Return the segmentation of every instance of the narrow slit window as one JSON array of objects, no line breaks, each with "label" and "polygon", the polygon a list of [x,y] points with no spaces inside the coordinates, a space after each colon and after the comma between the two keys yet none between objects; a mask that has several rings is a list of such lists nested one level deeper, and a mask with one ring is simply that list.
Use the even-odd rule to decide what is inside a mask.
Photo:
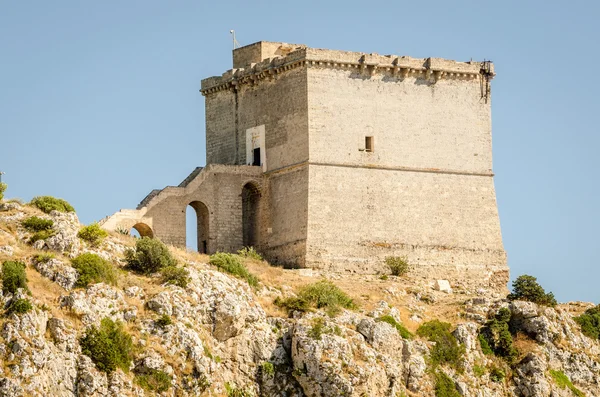
[{"label": "narrow slit window", "polygon": [[373,136],[366,136],[365,139],[365,151],[368,152],[373,152],[374,150],[374,140]]}]

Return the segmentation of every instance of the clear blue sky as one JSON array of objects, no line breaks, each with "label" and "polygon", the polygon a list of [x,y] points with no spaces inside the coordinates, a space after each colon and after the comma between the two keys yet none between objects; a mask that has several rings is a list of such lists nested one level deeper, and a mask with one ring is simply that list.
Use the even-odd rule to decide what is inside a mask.
[{"label": "clear blue sky", "polygon": [[598,21],[600,5],[597,1],[459,1],[293,1],[54,1],[0,0],[0,167],[9,186],[8,196],[28,200],[37,195],[53,195],[67,199],[75,206],[82,222],[90,223],[123,208],[133,208],[152,189],[177,184],[195,167],[205,164],[204,125],[204,99],[198,92],[200,80],[231,68],[231,28],[242,45],[261,40],[301,43],[316,47],[421,57],[435,56],[459,60],[494,60],[498,75],[493,81],[494,170],[503,235],[512,275],[532,274],[561,300],[600,301],[598,165],[600,142],[598,123],[600,83],[598,77],[600,28]]}]

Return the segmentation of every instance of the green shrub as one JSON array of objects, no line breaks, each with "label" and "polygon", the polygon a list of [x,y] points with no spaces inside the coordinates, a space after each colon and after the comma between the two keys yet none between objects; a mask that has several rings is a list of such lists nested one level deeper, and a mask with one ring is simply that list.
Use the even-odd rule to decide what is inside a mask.
[{"label": "green shrub", "polygon": [[44,253],[42,254],[38,254],[33,257],[33,261],[37,263],[46,263],[55,258],[55,255],[51,253]]},{"label": "green shrub", "polygon": [[593,339],[600,339],[600,305],[589,309],[579,317],[575,317],[574,320],[580,325],[582,333],[587,336]]},{"label": "green shrub", "polygon": [[575,396],[580,397],[585,397],[585,394],[575,387],[567,376],[561,371],[554,370],[550,370],[549,372],[556,384],[562,389],[568,388],[572,391]]},{"label": "green shrub", "polygon": [[66,201],[62,199],[49,196],[40,196],[32,198],[30,205],[36,207],[46,213],[49,213],[53,210],[66,213],[67,212],[75,212],[74,208]]},{"label": "green shrub", "polygon": [[449,376],[439,370],[435,375],[435,397],[461,397],[461,395],[458,391],[456,387],[455,383]]},{"label": "green shrub", "polygon": [[105,230],[103,230],[97,223],[93,223],[89,225],[82,227],[79,231],[77,235],[79,238],[89,243],[93,246],[98,246],[101,242],[108,234]]},{"label": "green shrub", "polygon": [[263,260],[262,256],[256,251],[254,247],[245,247],[238,251],[238,255],[242,257],[251,259],[259,261]]},{"label": "green shrub", "polygon": [[5,183],[0,183],[0,200],[3,200],[4,194],[7,188],[7,184]]},{"label": "green shrub", "polygon": [[321,340],[323,335],[321,334],[326,333],[325,328],[325,322],[323,318],[319,317],[313,319],[311,328],[308,332],[308,336],[312,338],[317,340]]},{"label": "green shrub", "polygon": [[167,326],[172,324],[172,319],[167,314],[163,314],[156,320],[155,321],[155,325],[161,328],[165,328]]},{"label": "green shrub", "polygon": [[32,236],[29,241],[32,244],[39,240],[45,240],[55,235],[57,231],[51,230],[42,230],[44,231],[35,232]]},{"label": "green shrub", "polygon": [[273,377],[275,373],[275,369],[274,365],[270,362],[263,362],[261,366],[262,370],[262,374],[269,377]]},{"label": "green shrub", "polygon": [[499,383],[503,382],[506,376],[505,372],[502,369],[495,367],[490,370],[490,379],[494,382]]},{"label": "green shrub", "polygon": [[355,309],[356,305],[350,297],[333,283],[327,280],[323,280],[303,287],[299,292],[297,297],[292,297],[284,299],[276,299],[274,302],[276,305],[286,309],[290,314],[295,310],[306,312],[312,308],[323,309],[331,316],[338,314],[342,308]]},{"label": "green shrub", "polygon": [[15,261],[5,261],[2,265],[2,292],[5,294],[9,293],[11,294],[15,294],[19,288],[23,288],[25,291],[29,291],[27,285],[27,281],[25,269],[25,264],[21,262]]},{"label": "green shrub", "polygon": [[486,371],[485,367],[477,364],[476,363],[473,367],[473,374],[477,377],[482,377],[484,374],[485,376]]},{"label": "green shrub", "polygon": [[116,323],[108,318],[104,318],[99,328],[93,326],[89,328],[84,336],[80,338],[80,344],[82,349],[82,353],[90,357],[100,371],[109,373],[120,367],[126,373],[129,369],[133,355],[133,346],[131,336],[124,331],[121,323]]},{"label": "green shrub", "polygon": [[48,231],[52,229],[54,223],[53,220],[40,218],[36,216],[33,216],[26,219],[21,222],[22,226],[28,230],[28,231],[33,232]]},{"label": "green shrub", "polygon": [[96,254],[90,253],[84,253],[71,260],[72,266],[79,272],[79,276],[75,286],[78,287],[85,288],[90,284],[103,282],[108,284],[115,285],[117,280],[117,271],[112,264]]},{"label": "green shrub", "polygon": [[190,280],[188,270],[182,267],[172,266],[168,266],[161,270],[162,279],[163,283],[168,283],[176,285],[180,287],[185,288],[188,284]]},{"label": "green shrub", "polygon": [[535,277],[527,275],[520,275],[512,284],[513,288],[513,292],[506,297],[510,300],[520,300],[533,302],[537,304],[554,307],[557,303],[553,293],[546,293],[544,289],[537,283],[537,279]]},{"label": "green shrub", "polygon": [[19,314],[23,314],[26,313],[32,309],[32,305],[29,300],[21,298],[19,299],[12,299],[8,306],[5,313],[7,316],[13,313]]},{"label": "green shrub", "polygon": [[385,316],[378,317],[376,321],[386,322],[396,328],[396,329],[402,338],[407,339],[412,339],[413,335],[400,323],[399,323],[390,315],[385,315]]},{"label": "green shrub", "polygon": [[434,367],[441,364],[447,364],[457,369],[460,369],[461,359],[465,351],[465,347],[459,344],[453,334],[450,332],[451,324],[442,322],[438,320],[432,320],[421,325],[417,331],[417,335],[427,338],[430,341],[435,343],[430,353],[431,362]]},{"label": "green shrub", "polygon": [[161,393],[167,391],[171,386],[172,378],[166,372],[154,369],[147,369],[142,373],[136,374],[135,379],[136,383],[145,390],[150,391]]},{"label": "green shrub", "polygon": [[409,265],[406,257],[389,256],[384,259],[386,264],[390,270],[392,275],[397,276],[401,276],[406,274],[409,270]]},{"label": "green shrub", "polygon": [[254,287],[258,286],[259,281],[257,277],[250,273],[246,267],[241,261],[239,256],[234,254],[218,252],[210,256],[209,263],[214,266],[215,266],[220,270],[236,276],[246,280],[248,284]]},{"label": "green shrub", "polygon": [[254,397],[254,395],[251,391],[243,389],[240,389],[233,385],[228,382],[226,383],[225,384],[225,388],[227,397]]},{"label": "green shrub", "polygon": [[518,353],[513,343],[513,340],[509,325],[511,317],[511,313],[509,309],[503,308],[498,311],[495,317],[487,322],[485,326],[481,328],[478,338],[482,347],[482,351],[486,354],[492,353],[497,356],[504,358],[511,365],[517,357]]},{"label": "green shrub", "polygon": [[136,245],[135,250],[129,248],[125,253],[125,258],[130,269],[143,274],[149,274],[154,273],[166,267],[176,265],[176,261],[171,254],[167,246],[157,239],[152,239],[144,236],[143,238],[136,240]]}]

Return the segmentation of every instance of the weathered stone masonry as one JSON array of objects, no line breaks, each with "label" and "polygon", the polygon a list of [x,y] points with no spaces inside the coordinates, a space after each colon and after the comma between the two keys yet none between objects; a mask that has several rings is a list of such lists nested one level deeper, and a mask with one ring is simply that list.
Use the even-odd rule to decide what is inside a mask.
[{"label": "weathered stone masonry", "polygon": [[232,251],[251,243],[272,262],[301,267],[323,268],[336,271],[369,272],[384,271],[384,257],[405,254],[418,271],[429,277],[476,277],[484,282],[506,282],[508,276],[495,197],[492,168],[490,80],[495,76],[492,63],[458,62],[434,58],[421,59],[318,49],[282,43],[261,42],[233,50],[234,69],[202,81],[201,92],[205,96],[207,167],[193,172],[180,186],[152,192],[136,211],[123,210],[104,222],[106,228],[139,226],[169,244],[185,246],[185,208],[191,203],[198,213],[199,250],[211,253],[220,250]]}]

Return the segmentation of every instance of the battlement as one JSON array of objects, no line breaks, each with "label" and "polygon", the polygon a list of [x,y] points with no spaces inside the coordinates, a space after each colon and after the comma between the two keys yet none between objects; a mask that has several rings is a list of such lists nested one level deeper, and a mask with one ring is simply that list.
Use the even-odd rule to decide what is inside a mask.
[{"label": "battlement", "polygon": [[343,69],[353,69],[367,75],[382,73],[394,76],[401,80],[411,77],[426,80],[433,84],[443,78],[473,80],[481,77],[489,80],[495,76],[494,67],[490,61],[480,62],[461,62],[439,58],[414,58],[407,56],[384,55],[335,50],[310,48],[304,45],[269,42],[263,41],[233,50],[233,62],[234,68],[227,71],[220,76],[214,76],[201,81],[201,93],[205,95],[246,84],[253,85],[258,83],[262,80],[271,80],[279,74],[300,67],[309,67]]}]

